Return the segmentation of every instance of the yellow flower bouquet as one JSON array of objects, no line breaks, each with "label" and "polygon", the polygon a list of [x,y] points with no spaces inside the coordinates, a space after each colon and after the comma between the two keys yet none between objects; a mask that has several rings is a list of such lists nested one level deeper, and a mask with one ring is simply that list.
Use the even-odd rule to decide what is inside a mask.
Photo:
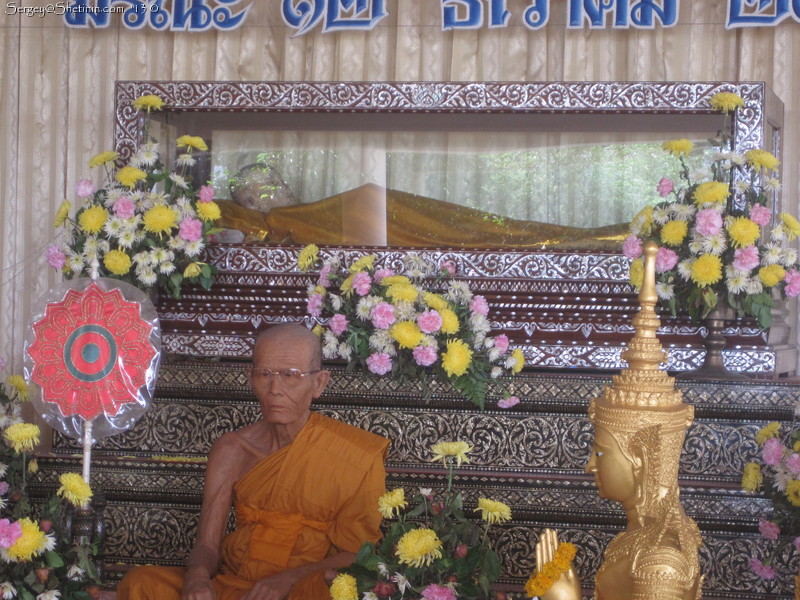
[{"label": "yellow flower bouquet", "polygon": [[[462,494],[452,488],[454,469],[463,462],[468,462],[467,453],[472,449],[464,442],[443,442],[432,447],[433,460],[441,460],[448,469],[448,487],[441,495],[434,494],[433,490],[420,488],[413,499],[417,505],[409,510],[403,487],[392,490],[379,499],[378,511],[385,519],[396,518],[379,544],[364,543],[351,567],[342,570],[331,585],[331,597],[335,600],[344,600],[420,598],[434,600],[487,600],[492,594],[491,585],[500,574],[500,560],[489,542],[488,533],[491,526],[511,520],[511,510],[505,503],[481,497],[475,510],[465,510]],[[480,523],[467,518],[468,513],[480,513]]]},{"label": "yellow flower bouquet", "polygon": [[632,221],[630,235],[623,244],[623,253],[631,260],[630,281],[637,290],[640,286],[643,274],[641,254],[644,241],[653,240],[660,246],[656,264],[657,290],[660,302],[674,315],[683,310],[694,319],[702,319],[721,302],[726,302],[740,314],[756,317],[761,327],[771,326],[774,297],[800,296],[800,272],[797,267],[799,253],[790,245],[800,234],[800,222],[789,213],[776,214],[770,206],[772,195],[781,188],[777,177],[778,159],[765,149],[752,149],[741,155],[729,149],[728,115],[744,105],[742,98],[735,94],[722,92],[710,98],[710,106],[727,114],[725,124],[718,138],[711,142],[718,148],[710,155],[710,163],[691,170],[688,161],[695,145],[688,139],[669,140],[661,147],[681,163],[680,178],[677,182],[665,177],[658,182],[657,191],[664,200],[657,204],[645,207]]},{"label": "yellow flower bouquet", "polygon": [[[308,288],[307,313],[327,325],[318,324],[314,331],[322,337],[323,355],[326,359],[344,359],[350,369],[359,369],[378,376],[389,375],[401,378],[425,379],[428,373],[450,383],[476,405],[483,409],[491,380],[518,373],[524,367],[524,357],[520,348],[511,348],[506,334],[490,335],[489,306],[484,296],[473,294],[465,282],[454,279],[455,266],[447,262],[437,265],[413,252],[404,256],[402,267],[398,271],[376,265],[376,255],[366,255],[345,266],[336,258],[322,260],[316,245],[308,245],[298,255],[298,268],[302,271],[319,268],[318,278]],[[497,403],[502,409],[512,406],[520,400],[509,393]]]},{"label": "yellow flower bouquet", "polygon": [[[27,386],[22,376],[10,375],[0,386],[0,597],[33,600],[37,598],[60,598],[64,600],[84,600],[99,591],[97,570],[94,558],[98,551],[96,540],[71,539],[71,535],[65,529],[65,514],[70,506],[82,506],[91,499],[92,491],[81,475],[72,472],[60,475],[60,486],[54,495],[40,502],[32,502],[28,493],[28,482],[38,472],[38,463],[30,455],[40,438],[39,426],[22,421],[21,406],[27,399]],[[4,364],[0,358],[0,371]]]},{"label": "yellow flower bouquet", "polygon": [[212,187],[192,180],[190,173],[200,154],[209,150],[203,138],[183,134],[176,141],[178,152],[173,171],[164,167],[158,143],[151,140],[148,133],[150,112],[162,108],[163,102],[156,96],[143,96],[132,103],[135,109],[146,112],[145,142],[133,154],[128,165],[117,166],[118,154],[112,151],[102,152],[89,159],[88,168],[105,170],[105,184],[98,190],[91,179],[80,179],[76,186],[78,205],[74,217],[70,216],[72,203],[65,199],[57,213],[54,224],[58,232],[57,243],[47,247],[46,258],[51,266],[64,272],[67,277],[90,276],[95,263],[99,275],[122,280],[146,291],[160,287],[179,299],[184,281],[198,283],[208,290],[215,270],[214,266],[202,261],[202,255],[211,235],[218,231],[213,225],[221,215]]}]

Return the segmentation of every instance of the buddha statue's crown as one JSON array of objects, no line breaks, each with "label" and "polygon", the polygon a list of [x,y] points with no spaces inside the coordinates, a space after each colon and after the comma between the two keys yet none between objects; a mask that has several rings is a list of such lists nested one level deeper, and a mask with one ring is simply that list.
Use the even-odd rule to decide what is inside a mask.
[{"label": "buddha statue's crown", "polygon": [[675,380],[660,367],[666,355],[656,335],[660,322],[654,308],[658,300],[655,281],[655,264],[658,248],[654,242],[648,242],[644,248],[644,274],[639,296],[640,310],[633,320],[635,334],[622,356],[629,365],[621,373],[612,378],[612,385],[606,387],[602,397],[592,401],[589,411],[590,420],[610,430],[633,432],[649,426],[660,425],[667,431],[685,430],[693,418],[693,408],[683,402],[681,392],[675,389]]}]

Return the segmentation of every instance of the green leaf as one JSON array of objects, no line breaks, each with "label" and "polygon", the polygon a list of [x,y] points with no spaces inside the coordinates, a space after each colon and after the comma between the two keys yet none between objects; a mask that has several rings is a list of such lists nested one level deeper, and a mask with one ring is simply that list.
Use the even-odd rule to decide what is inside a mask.
[{"label": "green leaf", "polygon": [[498,578],[500,573],[500,562],[496,553],[489,549],[482,557],[481,565],[482,573],[485,574],[490,582]]},{"label": "green leaf", "polygon": [[64,562],[60,554],[54,551],[49,551],[45,553],[45,558],[47,565],[53,568],[56,568],[64,566]]}]

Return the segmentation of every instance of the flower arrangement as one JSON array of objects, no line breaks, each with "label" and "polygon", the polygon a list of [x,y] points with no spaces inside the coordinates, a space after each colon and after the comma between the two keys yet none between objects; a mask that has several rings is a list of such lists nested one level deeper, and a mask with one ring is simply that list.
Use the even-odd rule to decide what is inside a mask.
[{"label": "flower arrangement", "polygon": [[63,529],[64,518],[68,505],[83,506],[93,496],[90,487],[78,473],[64,473],[60,478],[61,485],[56,494],[37,505],[32,504],[27,491],[28,478],[38,472],[38,462],[29,455],[41,437],[38,426],[24,422],[20,416],[22,403],[28,400],[27,386],[22,376],[10,375],[0,386],[0,515],[0,597],[24,600],[84,600],[99,598],[98,574],[93,558],[97,553],[97,545],[90,540],[68,540]]},{"label": "flower arrangement", "polygon": [[448,469],[447,490],[439,497],[430,489],[421,489],[414,497],[415,507],[406,511],[408,505],[403,488],[392,490],[380,498],[378,509],[384,518],[398,517],[378,545],[367,542],[362,546],[353,564],[340,572],[331,584],[331,597],[335,600],[419,599],[434,600],[467,600],[488,599],[491,594],[491,584],[500,574],[500,560],[487,541],[490,526],[511,520],[511,509],[501,502],[480,498],[474,512],[480,513],[482,525],[466,518],[462,495],[452,488],[454,469],[463,462],[468,462],[467,453],[472,449],[466,442],[456,441],[436,444],[431,449],[435,460],[441,460]]},{"label": "flower arrangement", "polygon": [[[692,141],[681,139],[666,141],[662,148],[681,162],[680,181],[662,178],[657,185],[658,194],[665,200],[654,206],[647,206],[631,222],[631,234],[623,243],[623,252],[631,261],[630,282],[637,290],[641,285],[643,266],[641,258],[643,241],[653,240],[660,245],[656,263],[657,290],[660,302],[677,315],[678,310],[685,311],[695,320],[703,318],[721,302],[726,302],[740,314],[755,316],[762,328],[770,327],[774,297],[794,297],[800,294],[800,272],[797,267],[798,252],[788,245],[800,234],[800,222],[789,213],[781,213],[776,217],[769,206],[772,193],[781,187],[776,175],[778,162],[775,156],[763,149],[752,149],[741,155],[730,150],[726,125],[713,143],[717,148],[706,167],[690,170],[686,161],[694,147]],[[722,92],[709,99],[711,107],[725,113],[726,118],[745,103],[737,94]]]},{"label": "flower arrangement", "polygon": [[111,151],[102,152],[89,159],[88,168],[102,168],[105,172],[105,183],[99,190],[89,178],[78,180],[75,190],[80,202],[74,217],[70,217],[71,203],[66,199],[58,210],[54,224],[59,233],[59,242],[48,247],[45,257],[51,266],[64,272],[67,277],[91,275],[93,263],[97,264],[99,275],[122,280],[146,291],[159,287],[179,298],[184,281],[198,283],[208,290],[215,270],[213,266],[199,260],[211,234],[218,231],[213,224],[221,215],[219,206],[214,202],[214,189],[208,185],[196,186],[188,172],[198,159],[194,156],[209,149],[201,137],[183,135],[177,138],[177,147],[182,150],[176,161],[176,169],[171,172],[163,166],[158,144],[149,137],[150,113],[163,107],[164,103],[158,96],[146,95],[133,102],[134,109],[146,112],[145,141],[134,153],[128,165],[117,167],[118,153]]},{"label": "flower arrangement", "polygon": [[755,573],[765,579],[772,579],[778,574],[773,564],[776,558],[781,555],[786,546],[790,544],[796,552],[800,552],[800,430],[794,428],[782,435],[780,422],[771,422],[756,433],[755,440],[761,449],[761,462],[751,461],[745,465],[742,478],[742,488],[749,493],[761,491],[772,500],[774,514],[770,520],[759,519],[759,531],[766,540],[777,541],[775,549],[767,559],[762,561],[754,557],[750,559],[750,566]]},{"label": "flower arrangement", "polygon": [[[321,261],[318,247],[312,244],[305,247],[299,254],[298,266],[301,271],[319,268],[318,280],[308,288],[307,311],[314,319],[327,320],[327,327],[318,324],[314,331],[322,337],[324,358],[346,360],[350,369],[358,368],[378,376],[389,374],[399,378],[425,378],[429,370],[436,376],[449,382],[477,406],[483,409],[490,380],[522,371],[525,357],[519,348],[512,349],[505,333],[490,337],[489,306],[484,296],[473,294],[466,283],[453,279],[456,267],[448,261],[438,266],[414,253],[406,253],[400,272],[375,266],[375,255],[366,255],[345,266],[336,258]],[[507,409],[520,401],[508,392],[497,404]]]}]

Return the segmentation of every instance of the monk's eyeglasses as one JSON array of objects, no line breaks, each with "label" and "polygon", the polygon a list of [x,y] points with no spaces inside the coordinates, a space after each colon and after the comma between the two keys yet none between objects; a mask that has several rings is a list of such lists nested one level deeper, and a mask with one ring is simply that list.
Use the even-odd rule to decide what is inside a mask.
[{"label": "monk's eyeglasses", "polygon": [[291,384],[297,383],[306,377],[320,372],[320,369],[303,372],[294,368],[274,370],[268,368],[251,366],[247,369],[251,376],[263,379],[276,379],[282,383]]}]

